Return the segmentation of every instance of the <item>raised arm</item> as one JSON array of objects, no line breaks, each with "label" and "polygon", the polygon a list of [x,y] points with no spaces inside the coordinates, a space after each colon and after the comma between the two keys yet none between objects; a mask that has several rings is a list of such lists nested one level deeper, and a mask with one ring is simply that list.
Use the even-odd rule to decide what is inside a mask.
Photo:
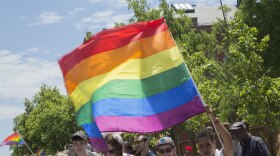
[{"label": "raised arm", "polygon": [[212,122],[214,125],[212,126],[215,126],[217,131],[216,132],[220,136],[222,140],[222,144],[224,145],[223,148],[224,148],[223,151],[224,156],[233,156],[234,151],[233,150],[232,138],[230,134],[226,128],[221,124],[219,120],[215,117],[213,112],[212,109],[207,106],[205,109],[206,112],[209,118]]}]

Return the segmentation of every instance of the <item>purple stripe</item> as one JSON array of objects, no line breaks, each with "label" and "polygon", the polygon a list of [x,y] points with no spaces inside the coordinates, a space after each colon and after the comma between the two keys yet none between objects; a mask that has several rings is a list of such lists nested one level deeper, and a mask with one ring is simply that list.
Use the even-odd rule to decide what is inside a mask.
[{"label": "purple stripe", "polygon": [[0,144],[0,146],[9,145],[16,145],[25,144],[23,142],[11,141],[7,141],[9,142],[4,142]]},{"label": "purple stripe", "polygon": [[90,138],[90,142],[94,149],[95,150],[98,152],[107,152],[109,151],[106,143],[104,139],[102,138]]},{"label": "purple stripe", "polygon": [[200,98],[197,96],[191,101],[174,109],[161,113],[153,115],[137,117],[127,116],[102,116],[95,118],[95,120],[101,132],[112,131],[117,131],[140,132],[150,132],[159,131],[163,129],[165,129],[184,121],[194,116],[204,112],[204,107]]}]

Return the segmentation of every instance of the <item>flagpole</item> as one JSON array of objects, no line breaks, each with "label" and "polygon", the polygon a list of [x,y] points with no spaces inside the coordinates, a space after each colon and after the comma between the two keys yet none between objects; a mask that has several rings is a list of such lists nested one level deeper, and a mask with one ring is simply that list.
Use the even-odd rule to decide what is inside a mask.
[{"label": "flagpole", "polygon": [[[191,77],[195,87],[197,91],[198,95],[199,96],[204,107],[207,107],[207,105],[203,99],[193,78],[190,71],[189,70],[187,64],[186,66],[186,62],[185,64],[187,69]],[[218,135],[217,135],[220,142],[222,146],[223,149],[224,147],[224,145],[221,139],[216,127],[212,118],[210,118],[210,120],[213,126],[215,131]],[[178,47],[177,44],[174,39],[170,31],[168,31],[170,35],[174,41],[174,42],[176,46],[177,47]]]},{"label": "flagpole", "polygon": [[22,139],[31,153],[33,155],[34,154],[30,148],[27,143],[18,131],[15,132],[22,138]]},{"label": "flagpole", "polygon": [[[213,126],[215,131],[218,135],[217,135],[220,142],[222,146],[223,149],[224,147],[224,145],[219,134],[215,125],[213,119],[209,117],[211,122]],[[194,80],[192,79],[193,82],[196,89],[201,100],[203,105],[205,106],[203,107],[207,107],[207,105],[204,101],[200,93]],[[189,74],[191,75],[190,71]]]}]

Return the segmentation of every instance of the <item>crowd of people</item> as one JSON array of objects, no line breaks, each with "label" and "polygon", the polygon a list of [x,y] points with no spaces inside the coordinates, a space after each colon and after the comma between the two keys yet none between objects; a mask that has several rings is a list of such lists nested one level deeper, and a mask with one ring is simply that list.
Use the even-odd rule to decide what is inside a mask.
[{"label": "crowd of people", "polygon": [[[252,136],[248,131],[246,124],[243,122],[237,122],[229,127],[224,126],[214,115],[213,111],[207,107],[206,112],[213,125],[214,128],[207,128],[203,131],[199,132],[196,136],[196,146],[200,155],[203,156],[270,156],[269,152],[264,142],[261,138],[256,136]],[[108,133],[104,134],[104,138],[109,149],[107,153],[98,153],[93,150],[87,140],[86,134],[82,131],[78,131],[71,136],[72,144],[67,146],[65,151],[57,154],[57,156],[69,155],[70,156],[134,156],[177,156],[175,143],[171,137],[167,136],[158,139],[155,145],[151,150],[149,142],[150,141],[149,136],[144,134],[139,134],[135,136],[134,141],[132,146],[128,141],[124,142],[120,134],[116,132]],[[219,136],[222,145],[222,149],[217,149],[216,146],[215,135]],[[280,140],[280,134],[279,137]]]}]

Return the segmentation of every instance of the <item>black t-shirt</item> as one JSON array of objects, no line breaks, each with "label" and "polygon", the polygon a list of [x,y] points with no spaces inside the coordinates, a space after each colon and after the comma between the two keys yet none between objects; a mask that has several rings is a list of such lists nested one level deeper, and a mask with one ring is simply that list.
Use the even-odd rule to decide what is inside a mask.
[{"label": "black t-shirt", "polygon": [[240,142],[239,146],[242,148],[242,154],[240,153],[239,152],[234,154],[236,156],[270,156],[270,155],[266,146],[263,140],[259,137],[254,136],[250,136],[250,138],[248,140]]}]

